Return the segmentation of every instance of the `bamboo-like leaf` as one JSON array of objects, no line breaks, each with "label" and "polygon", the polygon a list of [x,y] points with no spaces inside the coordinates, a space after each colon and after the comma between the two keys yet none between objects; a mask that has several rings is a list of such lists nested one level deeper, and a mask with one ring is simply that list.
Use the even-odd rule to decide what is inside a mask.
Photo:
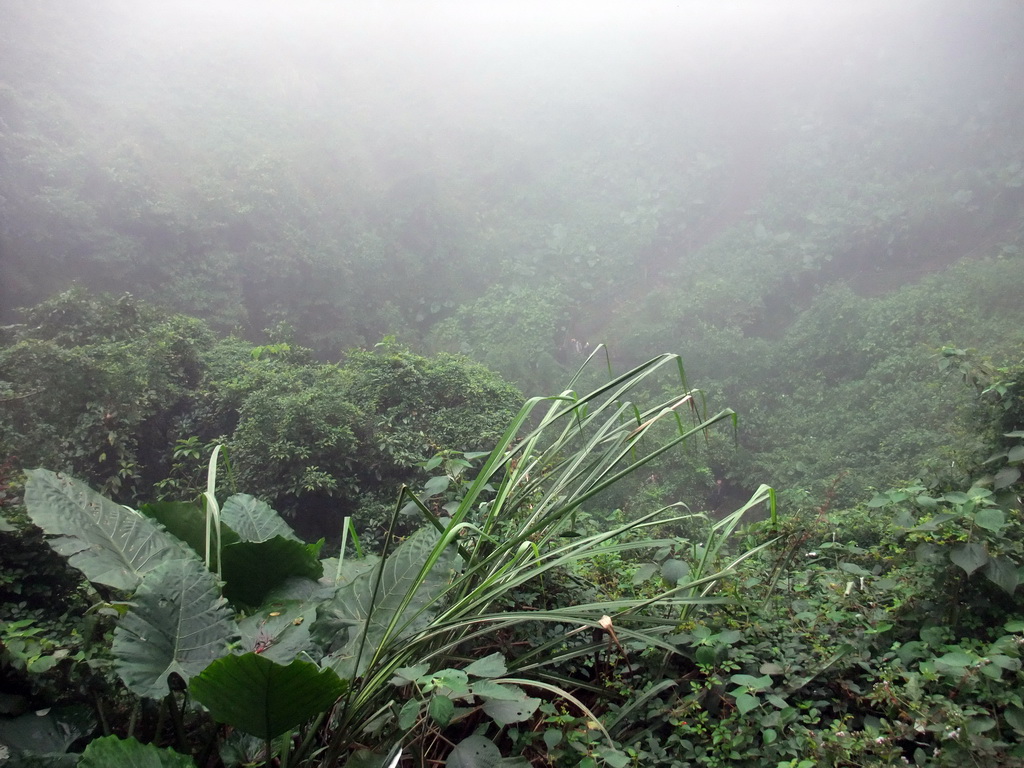
[{"label": "bamboo-like leaf", "polygon": [[26,509],[33,522],[49,535],[57,537],[49,540],[50,546],[58,553],[67,557],[70,564],[81,571],[89,581],[127,591],[135,590],[144,574],[168,560],[191,557],[191,550],[147,518],[112,501],[93,491],[84,483],[68,476],[43,469],[26,471],[28,478],[25,493]]},{"label": "bamboo-like leaf", "polygon": [[167,561],[145,575],[133,600],[134,606],[122,619],[115,630],[112,649],[118,674],[132,691],[143,697],[160,698],[168,693],[168,675],[175,672],[187,681],[214,660],[226,654],[229,644],[238,636],[231,612],[220,595],[216,578],[196,559]]}]

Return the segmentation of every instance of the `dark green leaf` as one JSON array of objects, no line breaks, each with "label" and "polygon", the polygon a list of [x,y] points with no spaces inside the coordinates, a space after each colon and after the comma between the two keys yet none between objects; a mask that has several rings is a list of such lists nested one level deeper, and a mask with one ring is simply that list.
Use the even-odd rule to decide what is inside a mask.
[{"label": "dark green leaf", "polygon": [[1017,706],[1008,706],[1003,714],[1005,721],[1019,734],[1024,734],[1024,709]]},{"label": "dark green leaf", "polygon": [[169,749],[163,749],[151,744],[143,744],[131,738],[122,740],[116,736],[106,736],[92,740],[86,747],[78,764],[79,768],[194,768],[195,764],[191,758]]},{"label": "dark green leaf", "polygon": [[88,708],[81,706],[57,707],[44,711],[26,713],[13,718],[0,718],[0,742],[16,751],[40,754],[57,754],[65,752],[75,742],[92,732],[96,725],[95,719]]},{"label": "dark green leaf", "polygon": [[216,660],[190,682],[191,694],[210,711],[215,720],[231,725],[258,738],[269,739],[282,734],[329,708],[347,689],[347,682],[342,680],[331,670],[318,668],[315,664],[297,659],[286,665],[277,664],[259,654],[249,653],[239,656],[229,656]]},{"label": "dark green leaf", "polygon": [[1019,583],[1019,575],[1018,566],[1006,556],[999,556],[991,559],[986,563],[984,573],[989,580],[1010,595],[1014,593]]},{"label": "dark green leaf", "polygon": [[967,543],[955,545],[951,548],[949,557],[952,562],[961,568],[969,575],[984,565],[990,559],[984,545],[977,542],[969,542]]},{"label": "dark green leaf", "polygon": [[454,702],[446,696],[438,694],[434,694],[430,699],[428,707],[428,712],[430,716],[436,723],[442,727],[447,726],[450,722],[454,713],[455,707]]},{"label": "dark green leaf", "polygon": [[[184,502],[160,502],[141,506],[139,511],[148,517],[157,521],[169,532],[189,545],[201,558],[205,558],[206,538],[206,513],[195,504]],[[221,527],[221,545],[223,546],[240,541],[239,536],[222,522]]]},{"label": "dark green leaf", "polygon": [[421,702],[417,699],[410,699],[400,708],[398,719],[399,728],[403,730],[409,730],[414,726],[419,717]]},{"label": "dark green leaf", "polygon": [[225,596],[233,602],[253,606],[261,605],[269,592],[290,577],[298,577],[315,581],[323,575],[323,567],[319,559],[319,551],[323,542],[307,544],[277,535],[261,542],[245,541],[224,547],[222,554],[224,589]]}]

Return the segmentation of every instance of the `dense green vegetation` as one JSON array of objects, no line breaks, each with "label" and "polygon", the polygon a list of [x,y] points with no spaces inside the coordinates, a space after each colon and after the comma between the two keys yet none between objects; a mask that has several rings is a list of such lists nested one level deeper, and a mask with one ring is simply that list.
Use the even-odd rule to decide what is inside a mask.
[{"label": "dense green vegetation", "polygon": [[1013,0],[830,4],[828,11],[751,6],[707,14],[677,3],[655,31],[643,12],[619,15],[600,3],[566,21],[525,6],[443,9],[435,19],[381,7],[350,18],[322,3],[287,12],[255,2],[250,13],[222,4],[5,0],[0,6],[0,603],[0,751],[11,765],[386,766],[399,744],[402,764],[461,766],[1011,766],[1024,764],[1021,467],[1024,455],[1024,93],[1024,8]]}]

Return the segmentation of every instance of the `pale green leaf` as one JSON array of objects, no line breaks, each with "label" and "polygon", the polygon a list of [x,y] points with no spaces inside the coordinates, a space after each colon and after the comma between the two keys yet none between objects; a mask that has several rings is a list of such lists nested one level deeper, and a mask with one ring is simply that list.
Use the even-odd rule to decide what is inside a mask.
[{"label": "pale green leaf", "polygon": [[522,699],[512,700],[490,699],[485,700],[483,707],[484,712],[494,720],[499,726],[503,726],[524,721],[530,718],[542,702],[539,698],[526,697]]},{"label": "pale green leaf", "polygon": [[969,575],[984,565],[990,559],[984,545],[977,542],[969,542],[967,543],[955,545],[951,548],[949,556],[951,561],[962,569]]},{"label": "pale green leaf", "polygon": [[936,664],[955,669],[962,669],[972,665],[976,660],[974,657],[962,651],[951,651],[935,659]]},{"label": "pale green leaf", "polygon": [[506,674],[507,670],[505,659],[500,652],[496,652],[488,656],[473,662],[464,669],[469,676],[491,678],[500,677]]},{"label": "pale green leaf", "polygon": [[497,683],[490,680],[477,680],[470,685],[470,693],[481,698],[488,699],[521,700],[526,698],[526,694],[522,690],[517,687],[505,684]]},{"label": "pale green leaf", "polygon": [[993,480],[993,485],[994,489],[999,490],[1011,486],[1019,480],[1021,476],[1021,471],[1019,467],[1013,466],[1006,466],[997,472]]},{"label": "pale green leaf", "polygon": [[[340,587],[332,600],[320,609],[314,635],[329,640],[331,653],[326,662],[342,677],[349,678],[361,675],[374,651],[389,639],[396,642],[427,625],[431,614],[425,610],[432,599],[447,585],[455,548],[448,546],[434,566],[425,573],[421,572],[439,540],[439,533],[431,527],[417,531],[392,552],[379,567],[364,572],[351,582]],[[357,658],[361,647],[363,656]]]},{"label": "pale green leaf", "polygon": [[1002,510],[995,508],[986,508],[977,512],[974,518],[975,525],[987,530],[997,533],[1006,525],[1005,514]]},{"label": "pale green leaf", "polygon": [[316,604],[304,601],[292,600],[271,603],[237,623],[240,634],[239,647],[245,652],[259,650],[266,658],[281,663],[287,663],[311,648],[310,629],[316,618]]},{"label": "pale green leaf", "polygon": [[278,536],[297,541],[299,540],[290,527],[267,503],[247,494],[234,494],[225,501],[220,512],[221,522],[236,532],[242,541],[255,542],[262,542]]},{"label": "pale green leaf", "polygon": [[448,487],[450,483],[450,478],[446,475],[431,477],[425,484],[423,494],[424,498],[429,498],[444,492]]},{"label": "pale green leaf", "polygon": [[227,653],[227,645],[237,638],[237,630],[225,601],[220,596],[216,578],[197,559],[167,561],[145,575],[133,599],[133,606],[120,622],[115,630],[112,649],[116,670],[129,689],[139,696],[161,698],[169,692],[167,678],[170,673],[177,673],[186,681],[203,670],[209,663]]},{"label": "pale green leaf", "polygon": [[661,575],[665,582],[672,586],[677,585],[679,581],[688,578],[690,570],[687,564],[683,561],[676,559],[669,559],[664,562],[661,567]]},{"label": "pale green leaf", "polygon": [[760,701],[758,697],[747,693],[740,693],[735,698],[736,705],[740,714],[744,714],[756,708],[760,705]]},{"label": "pale green leaf", "polygon": [[167,560],[197,556],[193,551],[144,516],[115,503],[90,489],[86,484],[62,474],[43,469],[26,471],[25,505],[29,518],[46,533],[57,537],[47,541],[57,553],[67,557],[70,564],[81,571],[89,581],[131,592],[137,587],[143,575]]},{"label": "pale green leaf", "polygon": [[658,565],[654,563],[644,563],[637,568],[632,578],[632,584],[637,585],[641,584],[651,578],[659,569]]},{"label": "pale green leaf", "polygon": [[474,734],[469,736],[458,743],[449,755],[445,764],[446,768],[497,768],[501,761],[501,752],[494,743],[482,736]]}]

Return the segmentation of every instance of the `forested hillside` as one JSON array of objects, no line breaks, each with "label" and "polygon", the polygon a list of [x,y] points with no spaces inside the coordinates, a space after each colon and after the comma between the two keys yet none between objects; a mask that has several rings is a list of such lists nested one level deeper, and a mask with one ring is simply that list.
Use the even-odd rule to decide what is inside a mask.
[{"label": "forested hillside", "polygon": [[[948,419],[968,395],[935,379],[931,357],[942,347],[972,348],[1002,364],[1019,352],[1024,149],[1018,126],[1024,116],[1020,7],[1013,3],[910,3],[895,9],[841,7],[829,15],[747,8],[680,21],[656,36],[645,13],[618,17],[607,10],[577,19],[442,9],[421,36],[415,14],[275,10],[233,15],[226,7],[143,9],[132,3],[60,4],[10,0],[3,8],[0,146],[3,256],[0,306],[6,318],[72,284],[151,301],[262,343],[263,329],[287,322],[298,341],[326,361],[392,334],[415,350],[465,353],[514,379],[527,392],[556,390],[582,359],[575,348],[607,344],[618,371],[664,349],[681,353],[691,372],[745,416],[741,444],[753,454],[718,470],[748,488],[762,481],[819,488],[843,474],[844,493],[911,476],[917,459],[936,460]],[[809,427],[830,449],[805,444]]]},{"label": "forested hillside", "polygon": [[[188,765],[388,765],[393,743],[419,764],[758,766],[1024,765],[1021,687],[1021,372],[1024,350],[1024,6],[1014,0],[803,3],[331,3],[0,0],[0,507],[4,508],[0,627],[0,739],[16,758],[86,766],[144,759],[129,746],[89,739],[32,743],[23,710],[88,705],[92,726],[74,726],[67,709],[47,729],[175,747]],[[267,711],[296,713],[289,727],[221,708],[220,691],[261,702],[224,681],[280,673],[261,659],[268,658],[323,694],[321,708],[267,695]],[[170,594],[185,623],[214,615],[197,656],[177,654],[180,637],[157,620]]]}]

